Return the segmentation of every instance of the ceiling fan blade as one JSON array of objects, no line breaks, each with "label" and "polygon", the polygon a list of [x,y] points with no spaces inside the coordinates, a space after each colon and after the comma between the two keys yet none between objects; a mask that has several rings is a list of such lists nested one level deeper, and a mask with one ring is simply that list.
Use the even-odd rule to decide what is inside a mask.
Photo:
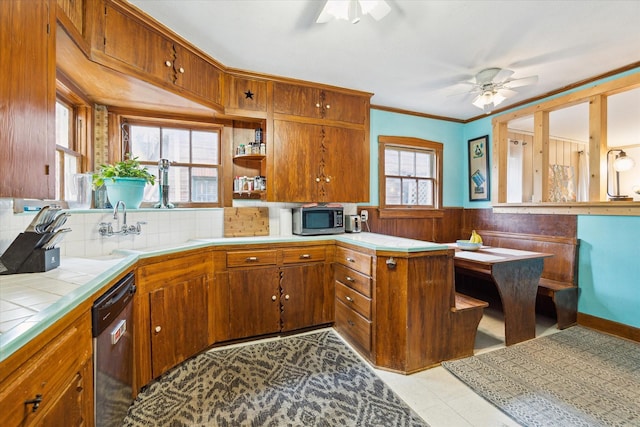
[{"label": "ceiling fan blade", "polygon": [[506,81],[510,76],[514,74],[514,71],[507,69],[499,69],[499,70],[495,76],[493,77],[492,82],[496,83],[500,83]]},{"label": "ceiling fan blade", "polygon": [[383,0],[358,0],[363,14],[370,14],[377,22],[383,18],[391,11],[391,7]]},{"label": "ceiling fan blade", "polygon": [[509,98],[514,96],[517,95],[518,92],[515,91],[508,88],[503,88],[505,87],[498,89],[497,92],[505,98]]},{"label": "ceiling fan blade", "polygon": [[536,76],[532,76],[510,80],[504,83],[503,86],[505,88],[513,88],[520,87],[537,83],[538,79],[538,78],[537,74]]}]

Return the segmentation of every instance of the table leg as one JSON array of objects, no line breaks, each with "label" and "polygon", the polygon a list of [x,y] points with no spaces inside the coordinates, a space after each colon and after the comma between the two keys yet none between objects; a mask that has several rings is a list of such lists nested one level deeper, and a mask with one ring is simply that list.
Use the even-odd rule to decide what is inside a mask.
[{"label": "table leg", "polygon": [[507,346],[530,339],[535,338],[535,329],[536,325],[535,308],[537,289],[543,266],[543,259],[527,259],[502,263],[495,263],[492,267],[492,276],[501,297],[505,321],[505,342]]}]

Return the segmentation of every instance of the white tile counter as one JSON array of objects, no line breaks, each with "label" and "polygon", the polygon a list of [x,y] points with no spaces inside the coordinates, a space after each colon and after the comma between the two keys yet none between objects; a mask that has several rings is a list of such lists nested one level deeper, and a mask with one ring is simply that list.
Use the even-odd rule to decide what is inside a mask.
[{"label": "white tile counter", "polygon": [[365,232],[361,233],[315,236],[278,236],[194,239],[182,243],[166,244],[137,250],[115,249],[112,255],[93,258],[62,257],[61,264],[58,268],[42,273],[17,274],[0,276],[0,362],[54,323],[75,307],[89,298],[125,270],[134,265],[138,259],[178,252],[184,250],[223,245],[273,243],[291,243],[305,241],[337,241],[354,244],[376,250],[391,250],[401,252],[416,252],[449,249],[446,245]]}]

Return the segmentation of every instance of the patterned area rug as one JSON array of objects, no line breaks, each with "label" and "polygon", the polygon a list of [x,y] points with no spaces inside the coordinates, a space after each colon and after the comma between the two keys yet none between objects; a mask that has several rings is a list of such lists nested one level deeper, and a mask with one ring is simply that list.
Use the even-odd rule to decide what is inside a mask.
[{"label": "patterned area rug", "polygon": [[427,426],[425,422],[416,414],[330,329],[316,333],[294,336],[261,343],[211,350],[185,362],[151,384],[144,392],[140,393],[130,409],[123,425],[128,426],[339,426]]},{"label": "patterned area rug", "polygon": [[640,344],[577,326],[563,331],[502,349],[455,361],[446,362],[442,365],[472,388],[476,392],[523,426],[640,426]]}]

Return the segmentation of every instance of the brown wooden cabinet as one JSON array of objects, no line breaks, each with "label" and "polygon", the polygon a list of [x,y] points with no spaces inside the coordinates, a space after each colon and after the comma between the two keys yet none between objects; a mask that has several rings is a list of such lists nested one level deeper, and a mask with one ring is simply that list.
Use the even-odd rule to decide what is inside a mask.
[{"label": "brown wooden cabinet", "polygon": [[0,387],[0,425],[9,427],[20,426],[93,426],[93,383],[91,322],[90,313],[87,312],[46,343],[21,366],[15,370],[6,366],[8,362],[3,362],[3,369],[13,372],[2,380]]},{"label": "brown wooden cabinet", "polygon": [[0,2],[0,44],[2,51],[0,58],[2,77],[0,84],[0,134],[2,138],[2,155],[0,159],[0,167],[3,177],[0,181],[0,197],[51,199],[55,197],[55,49],[55,4],[47,0],[13,0]]},{"label": "brown wooden cabinet", "polygon": [[[185,96],[209,105],[221,106],[221,97],[223,72],[219,67],[161,30],[143,21],[129,9],[116,2],[106,1],[104,9],[104,23],[99,27],[103,31],[93,37],[99,41],[93,43],[94,48],[101,49],[108,62],[104,64],[129,73],[143,80],[156,84]],[[102,62],[103,57],[98,56],[98,61]]]},{"label": "brown wooden cabinet", "polygon": [[267,95],[267,81],[234,75],[227,73],[225,76],[225,100],[224,98],[225,113],[233,115],[261,118],[266,118],[267,104],[268,106]]},{"label": "brown wooden cabinet", "polygon": [[320,87],[278,82],[274,82],[274,113],[316,119],[323,119],[363,125],[368,122],[369,108],[369,96],[355,95],[325,89]]},{"label": "brown wooden cabinet", "polygon": [[273,153],[275,166],[271,186],[274,200],[292,202],[366,202],[369,198],[369,146],[365,138],[366,134],[365,130],[280,120],[274,120],[274,142]]},{"label": "brown wooden cabinet", "polygon": [[134,348],[137,370],[136,383],[137,389],[189,357],[206,348],[213,343],[213,316],[210,315],[213,303],[209,288],[213,272],[213,265],[211,253],[206,251],[188,255],[177,255],[170,257],[160,257],[145,265],[139,267],[137,273],[138,291],[134,300],[135,325]]},{"label": "brown wooden cabinet", "polygon": [[[65,26],[69,30],[71,26],[73,32],[78,35],[82,36],[86,35],[85,8],[85,0],[57,0],[57,5],[58,9],[66,19]],[[60,15],[58,14],[58,19],[61,19]]]}]

